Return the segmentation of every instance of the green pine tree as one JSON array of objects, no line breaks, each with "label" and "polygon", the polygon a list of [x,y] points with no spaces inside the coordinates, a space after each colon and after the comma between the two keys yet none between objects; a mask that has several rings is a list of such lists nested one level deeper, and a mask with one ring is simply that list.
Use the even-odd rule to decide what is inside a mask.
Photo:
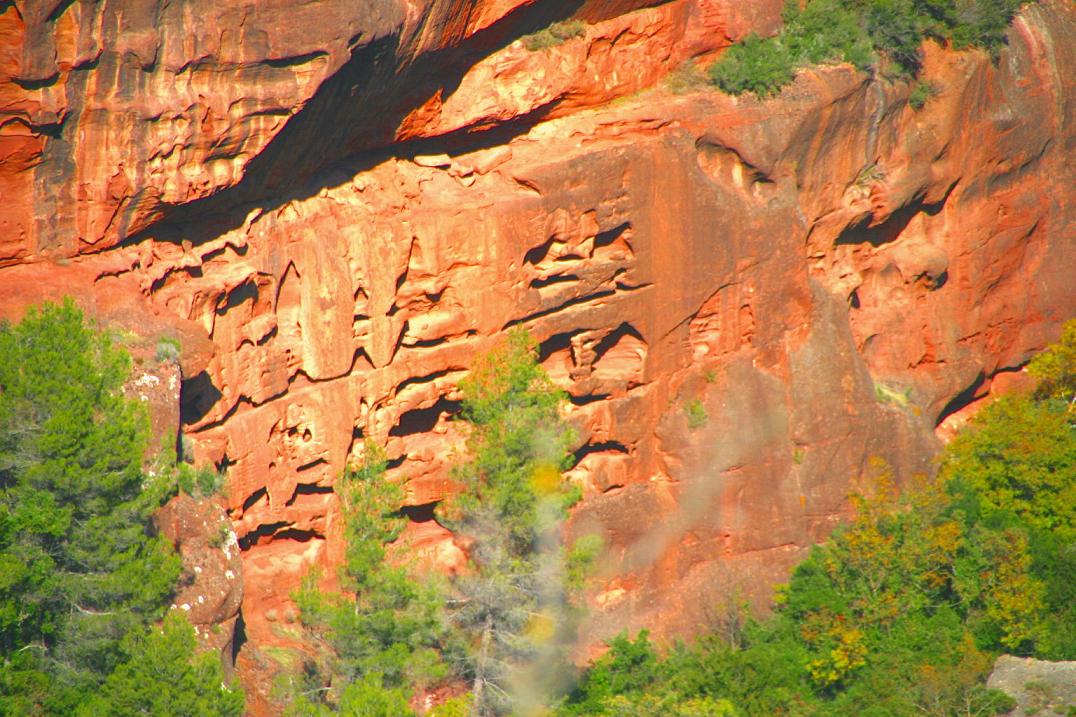
[{"label": "green pine tree", "polygon": [[322,594],[315,574],[306,581],[296,597],[307,632],[319,644],[320,660],[306,665],[305,674],[292,687],[293,699],[288,713],[296,717],[337,714],[401,717],[413,713],[407,704],[413,688],[440,680],[448,673],[437,648],[442,646],[445,629],[441,614],[442,600],[434,582],[417,580],[403,567],[386,562],[386,545],[398,537],[406,519],[398,512],[403,499],[402,489],[384,478],[386,463],[382,450],[368,441],[363,465],[349,467],[335,486],[341,499],[347,545],[346,562],[340,577],[347,594]]},{"label": "green pine tree", "polygon": [[569,463],[572,434],[558,413],[562,397],[537,362],[537,346],[530,334],[520,329],[510,333],[504,344],[478,360],[461,386],[464,396],[462,416],[472,427],[467,446],[470,460],[457,468],[455,475],[466,488],[442,510],[446,521],[473,541],[470,552],[475,572],[456,580],[457,599],[453,601],[452,622],[463,632],[471,648],[463,671],[472,683],[472,715],[487,715],[538,709],[549,696],[568,665],[561,651],[572,629],[572,607],[567,582],[571,569],[560,546],[559,527],[567,506],[578,499],[578,493],[562,484],[561,472]]},{"label": "green pine tree", "polygon": [[122,650],[126,658],[108,678],[97,693],[82,703],[75,713],[76,717],[233,717],[241,717],[244,709],[243,692],[226,686],[219,656],[214,652],[196,653],[197,639],[193,629],[183,614],[173,609],[167,616],[161,628],[131,632],[123,642]]},{"label": "green pine tree", "polygon": [[105,334],[88,323],[69,299],[61,305],[46,304],[30,311],[18,325],[0,324],[0,715],[69,715],[125,660],[124,638],[161,618],[180,573],[180,562],[169,543],[152,530],[151,515],[172,494],[168,476],[153,478],[140,470],[148,439],[148,417],[138,404],[125,398],[121,388],[129,373],[130,360]]}]

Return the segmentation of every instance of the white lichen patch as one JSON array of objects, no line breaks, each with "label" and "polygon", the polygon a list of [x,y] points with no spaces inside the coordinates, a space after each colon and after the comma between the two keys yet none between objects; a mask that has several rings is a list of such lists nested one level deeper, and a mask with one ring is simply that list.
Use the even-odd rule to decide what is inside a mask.
[{"label": "white lichen patch", "polygon": [[229,529],[228,531],[222,547],[225,556],[230,560],[239,554],[238,538],[234,530]]},{"label": "white lichen patch", "polygon": [[153,374],[146,373],[133,382],[135,386],[150,388],[155,387],[160,385],[160,378]]}]

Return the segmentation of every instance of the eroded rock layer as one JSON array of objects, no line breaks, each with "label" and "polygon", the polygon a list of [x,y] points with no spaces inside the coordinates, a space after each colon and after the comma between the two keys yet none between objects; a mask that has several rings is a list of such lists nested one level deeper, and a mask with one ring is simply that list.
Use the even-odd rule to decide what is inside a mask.
[{"label": "eroded rock layer", "polygon": [[[462,451],[457,386],[473,359],[513,326],[524,325],[540,340],[542,365],[569,394],[579,440],[570,477],[585,488],[570,530],[601,532],[610,548],[593,586],[584,646],[628,626],[679,634],[697,628],[728,595],[758,598],[844,516],[850,482],[880,456],[902,477],[930,469],[937,425],[1011,378],[1076,309],[1073,144],[1076,14],[1067,2],[1036,3],[1019,16],[999,60],[926,46],[924,74],[940,91],[918,112],[908,105],[908,84],[881,81],[839,66],[804,72],[777,100],[737,99],[662,79],[684,62],[775,24],[780,3],[709,2],[316,3],[316,19],[281,4],[117,2],[63,5],[43,14],[10,5],[0,12],[1,190],[0,299],[8,316],[30,302],[71,292],[100,318],[182,339],[181,430],[195,460],[227,469],[226,501],[242,557],[242,625],[235,647],[256,711],[266,711],[277,648],[296,648],[296,611],[288,595],[313,567],[331,584],[342,549],[334,480],[370,437],[384,446],[408,496],[406,545],[429,565],[453,571],[464,557],[430,508],[453,489],[448,470]],[[586,20],[584,36],[532,53],[516,37],[571,15]]]}]

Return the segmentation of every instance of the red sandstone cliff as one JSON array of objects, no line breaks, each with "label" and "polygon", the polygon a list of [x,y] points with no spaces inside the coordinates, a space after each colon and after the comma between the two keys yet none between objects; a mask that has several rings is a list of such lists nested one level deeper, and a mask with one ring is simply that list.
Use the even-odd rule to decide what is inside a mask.
[{"label": "red sandstone cliff", "polygon": [[[543,364],[572,397],[570,415],[581,435],[573,477],[586,489],[572,529],[603,531],[612,550],[594,587],[588,639],[646,623],[667,631],[688,631],[733,589],[759,595],[843,516],[849,481],[877,454],[904,476],[929,468],[936,424],[1015,372],[1076,310],[1075,153],[1076,11],[1060,0],[1037,3],[1018,18],[1000,60],[928,46],[925,73],[942,91],[918,113],[907,104],[908,89],[836,66],[803,73],[777,100],[733,99],[710,89],[674,94],[662,79],[684,62],[775,24],[780,3],[536,1],[314,2],[123,2],[13,4],[0,12],[0,313],[13,317],[29,302],[70,293],[101,318],[184,341],[181,428],[197,459],[228,468],[227,506],[242,549],[242,672],[261,712],[277,647],[294,646],[296,627],[289,593],[312,566],[332,567],[341,549],[333,481],[368,436],[387,446],[395,476],[408,481],[411,548],[448,567],[460,554],[427,509],[450,489],[446,469],[459,449],[456,386],[472,359],[509,327],[523,323],[541,340]],[[531,53],[516,38],[572,14],[587,21],[586,36]],[[699,402],[707,420],[692,430],[684,409]]]}]

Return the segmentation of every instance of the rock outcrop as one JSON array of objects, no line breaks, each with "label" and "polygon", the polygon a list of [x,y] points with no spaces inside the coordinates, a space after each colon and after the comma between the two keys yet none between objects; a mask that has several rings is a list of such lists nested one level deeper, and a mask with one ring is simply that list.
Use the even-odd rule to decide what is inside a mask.
[{"label": "rock outcrop", "polygon": [[156,522],[163,535],[172,541],[181,557],[183,566],[183,577],[171,608],[185,612],[203,647],[221,652],[227,674],[231,675],[234,668],[233,655],[239,646],[235,642],[243,593],[242,564],[237,538],[224,510],[212,500],[196,500],[182,493],[168,502],[157,515]]},{"label": "rock outcrop", "polygon": [[[541,343],[541,362],[571,397],[569,415],[580,436],[571,477],[585,489],[570,530],[602,532],[608,546],[583,643],[646,623],[663,635],[693,630],[732,595],[766,601],[768,586],[846,515],[849,483],[882,456],[901,478],[931,469],[935,426],[1007,380],[1076,313],[1074,168],[1076,16],[1070,4],[1051,0],[1028,7],[1018,18],[998,63],[983,54],[926,47],[924,73],[940,91],[918,112],[908,104],[909,87],[836,66],[804,71],[778,98],[764,102],[666,83],[668,72],[777,22],[780,4],[700,0],[667,2],[477,2],[264,4],[133,1],[0,10],[0,158],[0,312],[14,316],[26,303],[70,293],[103,319],[180,336],[183,347],[181,426],[195,458],[228,471],[226,502],[242,555],[244,644],[238,658],[256,712],[270,712],[268,675],[297,642],[291,592],[314,566],[331,585],[343,548],[333,481],[372,437],[391,458],[390,479],[406,481],[411,540],[428,564],[455,569],[460,553],[430,509],[452,489],[448,468],[461,449],[457,386],[473,359],[512,326],[525,325]],[[532,53],[517,38],[568,16],[586,20],[584,35]]]},{"label": "rock outcrop", "polygon": [[1003,655],[997,661],[987,683],[988,688],[1002,690],[1017,702],[1016,708],[1008,713],[1008,717],[1031,717],[1035,715],[1069,715],[1076,706],[1076,662],[1070,661],[1054,662]]}]

